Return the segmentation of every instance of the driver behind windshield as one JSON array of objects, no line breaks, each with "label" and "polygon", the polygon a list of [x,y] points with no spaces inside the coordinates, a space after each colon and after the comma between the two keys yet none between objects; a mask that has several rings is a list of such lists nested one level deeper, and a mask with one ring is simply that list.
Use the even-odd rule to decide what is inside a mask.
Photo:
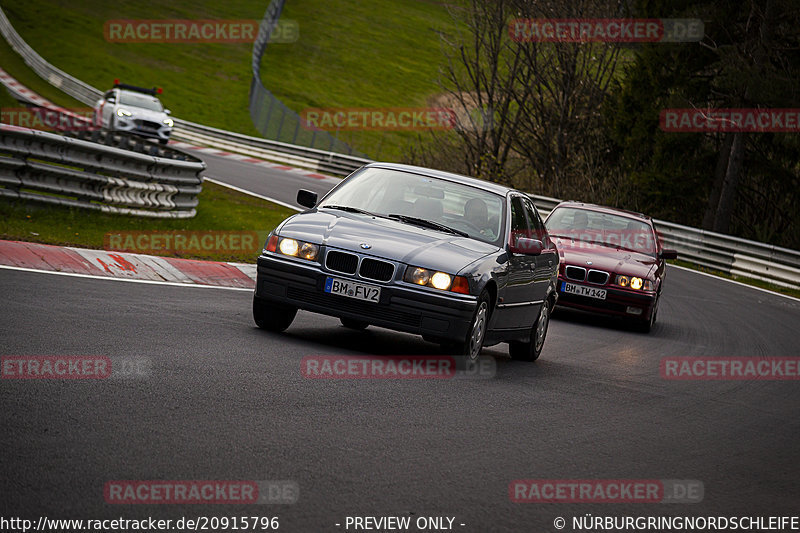
[{"label": "driver behind windshield", "polygon": [[466,202],[464,208],[464,216],[465,220],[483,235],[493,237],[493,233],[490,227],[488,208],[485,202],[479,198],[473,198]]}]

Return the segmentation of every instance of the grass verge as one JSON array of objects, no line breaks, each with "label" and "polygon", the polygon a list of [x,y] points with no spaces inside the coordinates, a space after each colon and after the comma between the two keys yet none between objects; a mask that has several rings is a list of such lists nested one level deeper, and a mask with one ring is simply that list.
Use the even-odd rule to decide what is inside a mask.
[{"label": "grass verge", "polygon": [[[64,4],[56,0],[29,0],[2,6],[6,14],[21,36],[44,58],[62,70],[104,91],[115,78],[140,86],[163,86],[163,102],[177,117],[249,135],[257,135],[248,112],[252,44],[127,43],[109,42],[104,35],[104,25],[107,20],[208,19],[261,19],[267,4],[261,0],[229,0],[223,3],[209,1],[177,0],[166,3],[154,0],[114,3],[92,0]],[[293,43],[270,43],[261,68],[264,85],[296,112],[311,107],[423,107],[438,90],[438,70],[443,61],[439,35],[454,31],[454,24],[444,5],[436,1],[398,2],[391,0],[353,0],[349,2],[330,2],[326,0],[295,0],[287,2],[282,18],[298,22],[300,39]],[[341,138],[369,156],[398,160],[405,145],[416,136],[413,132],[358,131],[342,133]],[[6,49],[0,48],[0,60],[10,73],[32,89],[61,105],[76,106],[30,71],[6,43]]]},{"label": "grass verge", "polygon": [[[200,202],[196,216],[190,219],[176,220],[159,220],[137,217],[105,214],[74,208],[28,204],[6,199],[0,199],[0,239],[14,240],[99,249],[104,249],[106,235],[121,232],[221,231],[240,232],[257,232],[260,238],[275,227],[285,218],[296,212],[266,201],[237,192],[222,186],[206,182],[200,195]],[[258,254],[251,250],[238,251],[226,247],[191,253],[147,250],[141,252],[146,254],[210,260],[254,263]],[[263,242],[258,242],[259,249]]]}]

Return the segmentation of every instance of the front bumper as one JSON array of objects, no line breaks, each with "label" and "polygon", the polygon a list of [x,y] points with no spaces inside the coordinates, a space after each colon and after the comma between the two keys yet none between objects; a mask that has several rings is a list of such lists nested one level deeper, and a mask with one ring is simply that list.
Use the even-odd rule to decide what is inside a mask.
[{"label": "front bumper", "polygon": [[[612,315],[645,320],[649,320],[654,307],[656,296],[655,292],[634,291],[614,287],[609,285],[599,286],[573,281],[559,275],[558,280],[558,306],[569,307]],[[563,286],[564,282],[607,290],[605,300],[563,292]]]},{"label": "front bumper", "polygon": [[[336,273],[327,273],[320,264],[283,259],[276,254],[265,253],[258,258],[255,297],[262,300],[335,317],[363,321],[370,324],[395,330],[422,335],[427,339],[439,341],[465,341],[478,300],[474,296],[446,293],[439,294],[394,282],[378,283]],[[379,303],[369,302],[323,292],[327,277],[346,279],[382,288]]]},{"label": "front bumper", "polygon": [[131,133],[142,136],[162,140],[168,140],[171,134],[172,128],[164,124],[160,125],[156,123],[137,119],[129,117],[116,117],[114,123],[114,130],[118,131]]}]

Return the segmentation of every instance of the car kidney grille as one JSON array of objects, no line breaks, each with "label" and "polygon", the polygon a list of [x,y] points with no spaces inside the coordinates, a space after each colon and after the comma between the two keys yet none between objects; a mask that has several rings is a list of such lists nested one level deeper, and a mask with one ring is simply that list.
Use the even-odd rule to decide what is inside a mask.
[{"label": "car kidney grille", "polygon": [[394,265],[388,262],[367,258],[363,258],[359,271],[359,275],[363,278],[386,282],[391,280],[394,273]]},{"label": "car kidney grille", "polygon": [[567,278],[579,281],[583,281],[586,276],[586,269],[582,267],[578,267],[569,265],[565,269],[565,273]]},{"label": "car kidney grille", "polygon": [[330,270],[347,274],[355,274],[358,264],[358,256],[353,254],[336,251],[328,251],[326,255],[326,267]]},{"label": "car kidney grille", "polygon": [[587,277],[587,280],[589,283],[602,285],[606,284],[609,278],[609,274],[607,272],[596,270],[589,270]]}]

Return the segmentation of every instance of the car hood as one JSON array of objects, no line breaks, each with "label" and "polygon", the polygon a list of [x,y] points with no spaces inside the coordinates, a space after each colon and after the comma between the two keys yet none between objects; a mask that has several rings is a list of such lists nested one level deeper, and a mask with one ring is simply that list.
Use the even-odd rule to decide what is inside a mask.
[{"label": "car hood", "polygon": [[[344,212],[331,213],[320,211],[312,211],[291,216],[279,228],[279,235],[327,246],[455,274],[477,260],[499,250],[496,246],[472,239],[415,226],[388,219]],[[369,245],[368,249],[361,249],[361,243]]]},{"label": "car hood", "polygon": [[132,113],[132,118],[141,119],[161,123],[168,116],[163,112],[155,111],[138,107],[122,105],[119,105],[118,108],[126,109]]},{"label": "car hood", "polygon": [[[567,238],[553,238],[563,264],[588,267],[613,273],[645,278],[650,277],[657,267],[657,260],[648,254],[605,246],[593,243],[589,244]],[[591,265],[586,264],[591,261]]]}]

